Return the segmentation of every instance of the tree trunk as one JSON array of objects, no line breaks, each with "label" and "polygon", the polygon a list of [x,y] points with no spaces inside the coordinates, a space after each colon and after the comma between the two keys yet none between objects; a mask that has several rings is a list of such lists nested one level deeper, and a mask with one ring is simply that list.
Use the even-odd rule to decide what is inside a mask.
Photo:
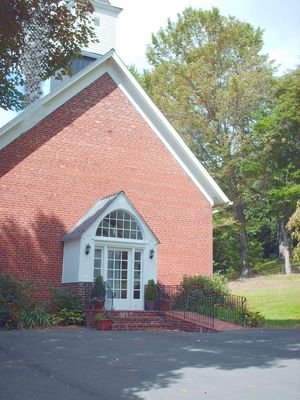
[{"label": "tree trunk", "polygon": [[278,221],[278,231],[279,251],[279,258],[283,260],[284,260],[285,274],[289,274],[291,273],[290,252],[288,238],[288,234],[283,218]]},{"label": "tree trunk", "polygon": [[235,211],[237,219],[239,223],[239,227],[240,231],[239,233],[241,246],[241,277],[248,277],[252,275],[252,271],[249,263],[248,244],[248,240],[246,228],[246,220],[243,209],[242,205],[236,205],[235,207]]}]

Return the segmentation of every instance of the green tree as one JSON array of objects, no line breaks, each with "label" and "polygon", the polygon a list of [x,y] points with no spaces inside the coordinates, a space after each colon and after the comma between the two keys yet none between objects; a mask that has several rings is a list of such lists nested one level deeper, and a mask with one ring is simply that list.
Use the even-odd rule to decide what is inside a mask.
[{"label": "green tree", "polygon": [[261,113],[268,109],[273,77],[273,68],[266,55],[261,54],[263,44],[262,31],[232,17],[221,16],[217,8],[207,11],[186,8],[174,23],[169,20],[165,30],[161,29],[157,34],[152,36],[152,42],[147,51],[147,58],[153,69],[145,74],[144,79],[145,87],[155,103],[159,106],[199,159],[209,170],[233,202],[232,210],[239,230],[241,269],[241,275],[247,276],[252,272],[249,260],[249,246],[246,209],[247,202],[253,201],[251,187],[257,185],[252,179],[255,174],[257,160],[256,156],[258,144],[254,129],[255,122]]},{"label": "green tree", "polygon": [[294,250],[294,257],[295,261],[300,262],[300,200],[298,200],[296,209],[295,211],[290,218],[287,227],[292,233],[297,242],[297,246]]},{"label": "green tree", "polygon": [[[88,0],[76,0],[72,2],[68,0],[2,0],[0,10],[0,107],[6,110],[20,110],[29,102],[35,100],[38,95],[40,81],[45,80],[59,70],[58,77],[70,72],[69,65],[71,60],[79,54],[81,48],[87,45],[90,40],[95,40],[95,36],[90,22],[93,10],[92,2]],[[23,95],[21,87],[26,83],[30,91],[34,91],[38,94],[31,99]]]},{"label": "green tree", "polygon": [[261,160],[262,172],[261,184],[266,191],[266,206],[277,222],[279,252],[279,256],[284,259],[286,273],[291,273],[289,239],[286,225],[296,206],[297,201],[300,197],[300,160],[299,156],[300,152],[300,68],[296,69],[277,79],[275,87],[275,93],[274,102],[270,113],[258,121],[256,128],[261,142],[261,151],[259,152]]}]

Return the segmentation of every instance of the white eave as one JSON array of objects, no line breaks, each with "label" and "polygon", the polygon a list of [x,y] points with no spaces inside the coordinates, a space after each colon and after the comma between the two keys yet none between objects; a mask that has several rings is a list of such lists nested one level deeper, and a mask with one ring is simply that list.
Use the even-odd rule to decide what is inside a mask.
[{"label": "white eave", "polygon": [[165,145],[180,165],[213,207],[218,207],[230,203],[230,201],[214,180],[194,155],[179,135],[155,105],[135,79],[113,49],[103,56],[96,60],[74,76],[69,80],[28,108],[7,124],[0,129],[0,150],[16,139],[35,125],[59,107],[77,94],[104,74],[108,73],[124,93],[151,128]]}]

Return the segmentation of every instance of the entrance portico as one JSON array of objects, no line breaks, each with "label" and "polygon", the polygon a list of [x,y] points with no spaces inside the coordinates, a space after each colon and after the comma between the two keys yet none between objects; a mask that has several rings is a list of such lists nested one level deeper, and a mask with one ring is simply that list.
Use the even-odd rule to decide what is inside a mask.
[{"label": "entrance portico", "polygon": [[123,191],[100,200],[77,224],[64,238],[64,258],[62,283],[93,282],[94,278],[101,275],[113,293],[113,307],[117,310],[144,310],[144,285],[151,279],[157,280],[157,245],[159,241],[135,208],[128,199]]}]

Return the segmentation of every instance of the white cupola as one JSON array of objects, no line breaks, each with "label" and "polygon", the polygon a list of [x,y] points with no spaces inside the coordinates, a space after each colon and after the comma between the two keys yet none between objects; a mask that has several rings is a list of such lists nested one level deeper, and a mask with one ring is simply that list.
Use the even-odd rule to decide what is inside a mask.
[{"label": "white cupola", "polygon": [[[117,25],[117,19],[122,9],[111,5],[109,0],[93,0],[92,2],[94,7],[93,20],[94,28],[98,39],[98,43],[90,43],[87,47],[82,49],[80,57],[71,62],[72,76],[80,71],[92,62],[103,55],[111,49],[116,47]],[[51,77],[50,81],[50,91],[52,91],[71,78],[67,76],[60,80]]]},{"label": "white cupola", "polygon": [[93,0],[94,11],[93,20],[95,32],[99,41],[98,43],[91,43],[88,47],[83,49],[83,51],[96,54],[94,55],[103,55],[108,51],[116,46],[116,37],[117,19],[122,9],[111,5],[109,0]]}]

